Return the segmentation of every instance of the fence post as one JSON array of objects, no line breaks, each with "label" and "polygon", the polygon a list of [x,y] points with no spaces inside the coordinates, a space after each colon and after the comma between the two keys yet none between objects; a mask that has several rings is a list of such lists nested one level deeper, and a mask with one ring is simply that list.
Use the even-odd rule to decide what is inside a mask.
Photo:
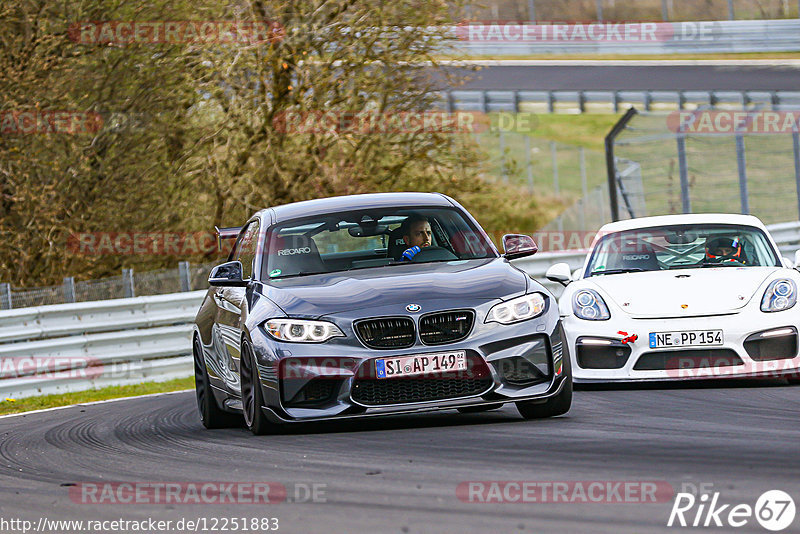
[{"label": "fence post", "polygon": [[123,298],[131,298],[135,296],[134,283],[133,273],[133,269],[126,269],[122,268]]},{"label": "fence post", "polygon": [[749,200],[746,168],[745,147],[743,134],[737,133],[735,137],[736,141],[737,164],[739,180],[739,185],[741,205],[741,210],[743,214],[750,214],[749,205]]},{"label": "fence post", "polygon": [[527,175],[530,192],[533,193],[534,187],[533,171],[532,166],[531,146],[531,142],[530,135],[525,136],[526,157]]},{"label": "fence post", "polygon": [[729,20],[735,20],[735,17],[734,4],[733,0],[728,0],[727,5],[728,3],[728,16]]},{"label": "fence post", "polygon": [[584,230],[586,228],[585,223],[585,208],[588,195],[588,190],[586,166],[585,153],[584,147],[580,146],[579,150],[580,172],[581,176],[582,194],[580,214],[581,218],[580,223],[580,230]]},{"label": "fence post", "polygon": [[501,175],[506,183],[509,181],[507,165],[506,164],[506,151],[505,138],[504,131],[501,129],[499,133],[499,145],[501,156]]},{"label": "fence post", "polygon": [[557,197],[560,194],[559,187],[558,166],[557,155],[557,149],[555,141],[551,141],[551,153],[553,173],[554,192]]},{"label": "fence post", "polygon": [[669,13],[668,0],[662,0],[662,21],[667,22],[669,21]]},{"label": "fence post", "polygon": [[9,283],[0,283],[0,303],[3,309],[12,309],[12,302],[11,287]]},{"label": "fence post", "polygon": [[596,0],[597,18],[598,21],[601,22],[603,21],[603,4],[602,0]]},{"label": "fence post", "polygon": [[75,285],[74,281],[74,277],[65,277],[63,280],[63,285],[64,303],[72,303],[76,302]]},{"label": "fence post", "polygon": [[679,164],[680,182],[681,190],[682,212],[685,214],[691,213],[691,207],[689,186],[687,157],[686,152],[686,145],[685,134],[679,133],[677,137],[677,147]]},{"label": "fence post", "polygon": [[[798,212],[800,213],[800,133],[796,124],[792,131],[793,147],[793,152],[797,195],[798,201]],[[800,214],[799,219],[800,221]]]},{"label": "fence post", "polygon": [[186,292],[191,291],[190,266],[188,261],[183,261],[178,264],[179,269],[180,287],[182,292]]},{"label": "fence post", "polygon": [[534,22],[536,21],[535,6],[535,0],[528,0],[528,11],[529,21]]}]

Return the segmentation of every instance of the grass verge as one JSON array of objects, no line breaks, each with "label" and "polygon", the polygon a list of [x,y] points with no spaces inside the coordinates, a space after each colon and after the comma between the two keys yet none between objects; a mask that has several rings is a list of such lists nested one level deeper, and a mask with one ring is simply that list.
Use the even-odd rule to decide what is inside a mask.
[{"label": "grass verge", "polygon": [[26,412],[30,411],[112,399],[175,391],[194,388],[194,377],[186,377],[163,382],[149,382],[138,384],[122,386],[110,386],[99,389],[59,394],[55,394],[11,400],[7,398],[0,399],[0,415]]}]

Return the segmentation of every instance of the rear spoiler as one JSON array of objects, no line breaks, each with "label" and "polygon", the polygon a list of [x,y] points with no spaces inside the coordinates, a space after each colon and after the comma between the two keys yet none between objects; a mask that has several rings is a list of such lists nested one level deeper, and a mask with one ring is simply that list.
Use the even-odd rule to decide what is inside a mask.
[{"label": "rear spoiler", "polygon": [[220,228],[215,225],[215,230],[217,234],[217,244],[220,251],[222,250],[222,240],[232,239],[236,239],[241,231],[242,227],[232,227]]}]

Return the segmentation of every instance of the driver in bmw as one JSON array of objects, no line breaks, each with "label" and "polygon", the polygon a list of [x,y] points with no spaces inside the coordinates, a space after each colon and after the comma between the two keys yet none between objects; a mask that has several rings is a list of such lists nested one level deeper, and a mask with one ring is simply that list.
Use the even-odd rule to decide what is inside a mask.
[{"label": "driver in bmw", "polygon": [[705,247],[706,251],[706,263],[722,263],[735,262],[743,264],[747,262],[744,254],[742,245],[738,237],[734,238],[726,237],[719,237],[707,240]]},{"label": "driver in bmw", "polygon": [[432,233],[431,226],[427,218],[418,214],[412,214],[403,221],[402,226],[403,241],[408,248],[402,253],[402,261],[411,261],[416,254],[420,252],[421,248],[428,247],[432,245]]}]

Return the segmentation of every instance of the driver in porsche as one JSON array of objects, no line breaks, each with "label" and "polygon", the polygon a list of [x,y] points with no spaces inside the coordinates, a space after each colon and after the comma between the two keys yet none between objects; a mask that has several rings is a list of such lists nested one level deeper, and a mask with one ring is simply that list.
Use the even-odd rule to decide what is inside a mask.
[{"label": "driver in porsche", "polygon": [[430,223],[426,217],[417,214],[413,214],[406,218],[401,225],[403,229],[402,233],[404,242],[408,248],[402,253],[402,261],[411,261],[416,254],[419,253],[422,248],[431,246],[432,242],[432,231]]},{"label": "driver in porsche", "polygon": [[746,264],[746,257],[744,253],[742,244],[738,237],[718,237],[707,239],[705,247],[706,252],[705,259],[706,263],[734,263]]}]

